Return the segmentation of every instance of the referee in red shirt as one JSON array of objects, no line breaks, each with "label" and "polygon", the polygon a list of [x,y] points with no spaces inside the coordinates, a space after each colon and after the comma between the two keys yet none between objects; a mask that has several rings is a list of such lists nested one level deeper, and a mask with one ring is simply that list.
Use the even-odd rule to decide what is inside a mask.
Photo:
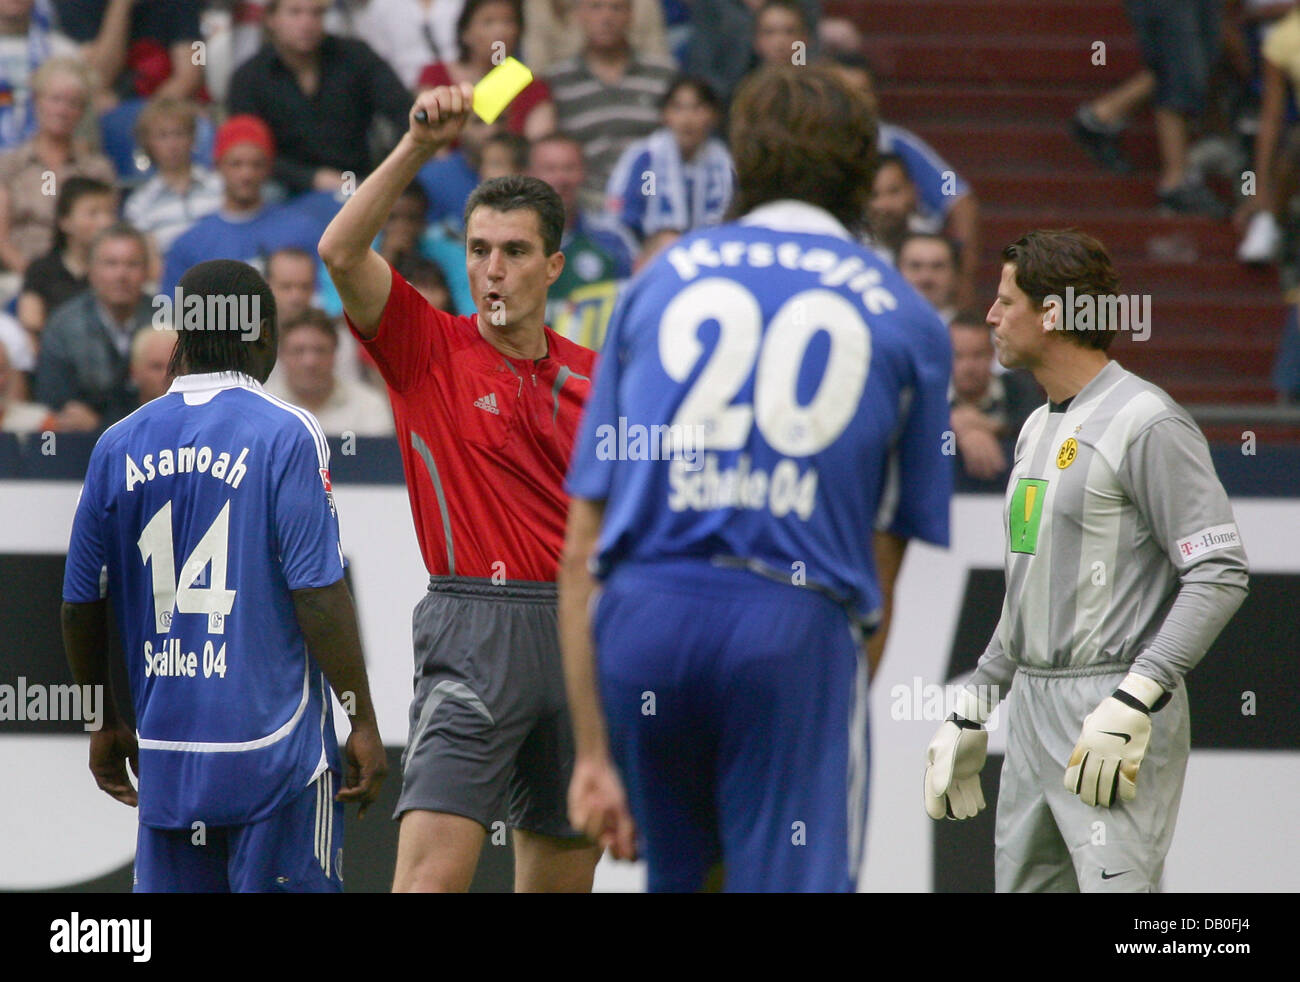
[{"label": "referee in red shirt", "polygon": [[[574,755],[558,644],[555,582],[569,504],[563,483],[596,355],[552,332],[543,322],[547,290],[563,270],[563,205],[553,188],[531,177],[507,177],[485,182],[471,195],[466,208],[467,272],[478,310],[477,317],[455,317],[432,307],[370,247],[395,202],[423,164],[458,136],[471,109],[471,86],[429,89],[418,97],[402,142],[341,209],[321,239],[319,251],[342,299],[350,328],[376,362],[389,387],[419,544],[432,581],[414,614],[415,688],[397,817],[401,819],[394,891],[464,891],[472,879],[485,836],[495,821],[505,819],[513,829],[517,891],[589,891],[600,850],[568,826],[565,799]],[[414,120],[420,108],[428,114],[428,124]]]}]

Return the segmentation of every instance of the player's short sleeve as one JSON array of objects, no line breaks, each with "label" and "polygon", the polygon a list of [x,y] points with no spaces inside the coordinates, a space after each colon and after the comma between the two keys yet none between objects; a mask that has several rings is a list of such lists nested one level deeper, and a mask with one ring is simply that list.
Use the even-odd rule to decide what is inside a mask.
[{"label": "player's short sleeve", "polygon": [[911,326],[913,376],[900,411],[900,429],[887,466],[877,527],[907,539],[916,538],[940,546],[948,546],[951,497],[954,479],[953,458],[944,453],[950,416],[947,393],[952,361],[951,344],[947,330],[932,311],[926,311],[915,316],[922,322]]},{"label": "player's short sleeve", "polygon": [[193,257],[197,254],[193,243],[197,244],[197,240],[203,231],[193,226],[174,240],[165,257],[160,287],[160,295],[172,297],[180,279],[188,269],[198,261]]},{"label": "player's short sleeve", "polygon": [[621,295],[612,312],[571,458],[566,488],[571,497],[602,502],[609,497],[615,470],[615,455],[601,452],[603,434],[608,433],[607,426],[617,427],[619,412],[619,387],[626,355],[622,343],[631,289]]},{"label": "player's short sleeve", "polygon": [[1117,472],[1117,479],[1145,520],[1155,541],[1162,547],[1182,578],[1201,579],[1192,571],[1207,560],[1218,560],[1205,566],[1209,578],[1219,579],[1225,566],[1246,569],[1246,555],[1227,494],[1218,478],[1204,437],[1190,418],[1170,415],[1160,419],[1143,429],[1130,443]]},{"label": "player's short sleeve", "polygon": [[343,576],[344,564],[340,542],[339,528],[329,475],[329,450],[323,434],[314,423],[310,429],[296,419],[285,425],[273,455],[273,533],[284,577],[290,590],[326,587],[336,582]]},{"label": "player's short sleeve", "polygon": [[102,497],[104,478],[102,463],[104,456],[97,448],[92,457],[74,516],[64,576],[63,601],[70,603],[91,603],[106,597],[106,579],[103,574],[107,564],[107,548]]},{"label": "player's short sleeve", "polygon": [[367,339],[358,332],[350,317],[345,316],[349,328],[362,346],[373,358],[387,384],[396,392],[404,392],[428,374],[434,361],[445,359],[448,351],[447,336],[453,329],[454,317],[436,309],[395,270],[391,270],[391,289],[374,337]]}]

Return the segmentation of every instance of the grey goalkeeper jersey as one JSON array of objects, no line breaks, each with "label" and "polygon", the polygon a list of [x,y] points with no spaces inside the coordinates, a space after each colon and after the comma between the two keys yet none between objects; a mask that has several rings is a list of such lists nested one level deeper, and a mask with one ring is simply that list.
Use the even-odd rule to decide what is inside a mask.
[{"label": "grey goalkeeper jersey", "polygon": [[1190,417],[1164,391],[1110,361],[1060,412],[1043,404],[1027,420],[1017,442],[1004,510],[1006,592],[999,625],[970,682],[999,685],[1004,692],[1017,668],[1076,675],[1133,668],[1171,690],[1200,658],[1246,596],[1247,560],[1226,493],[1216,475],[1204,437]]}]

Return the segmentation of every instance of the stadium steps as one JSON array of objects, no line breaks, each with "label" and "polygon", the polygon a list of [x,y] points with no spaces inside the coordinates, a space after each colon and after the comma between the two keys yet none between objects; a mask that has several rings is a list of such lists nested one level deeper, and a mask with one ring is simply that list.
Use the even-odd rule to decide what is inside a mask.
[{"label": "stadium steps", "polygon": [[1037,209],[1056,210],[1061,202],[1073,200],[1104,201],[1108,208],[1149,210],[1153,200],[1154,190],[1140,182],[1102,172],[1083,174],[1065,172],[1059,169],[1043,168],[1015,170],[995,166],[963,171],[963,176],[978,189],[980,200],[987,206],[1003,208],[1032,207]]},{"label": "stadium steps", "polygon": [[901,82],[889,84],[888,118],[907,119],[910,127],[972,117],[991,122],[1016,122],[1037,121],[1055,124],[1062,118],[1071,116],[1078,106],[1093,94],[1092,87],[1077,84],[1061,85],[1046,93],[1034,84],[1004,84],[973,89],[960,86]]},{"label": "stadium steps", "polygon": [[[1238,234],[1228,222],[1159,214],[1154,189],[1158,160],[1149,110],[1139,114],[1123,141],[1137,171],[1123,178],[1102,172],[1070,137],[1070,120],[1078,104],[1121,83],[1140,67],[1135,39],[1121,4],[1066,0],[824,0],[825,15],[847,17],[860,26],[876,73],[882,117],[915,130],[971,182],[983,205],[981,269],[977,280],[981,306],[995,293],[1001,247],[1030,228],[1074,226],[1098,236],[1116,257],[1124,293],[1151,293],[1153,325],[1149,341],[1116,340],[1114,352],[1124,364],[1166,388],[1176,398],[1188,404],[1272,405],[1276,399],[1269,378],[1285,313],[1275,269],[1248,269],[1235,262]],[[1294,425],[1260,425],[1260,439],[1298,436]],[[1106,43],[1106,65],[1092,65],[1093,42]]]},{"label": "stadium steps", "polygon": [[1179,256],[1186,262],[1199,262],[1202,256],[1232,257],[1239,235],[1229,222],[1219,222],[1207,218],[1164,215],[1153,209],[1134,208],[1120,209],[1106,207],[1110,203],[1086,202],[1076,197],[1073,202],[1064,200],[1053,207],[994,206],[986,210],[981,228],[987,243],[1012,241],[1031,228],[1077,225],[1102,240],[1119,262],[1126,258]]},{"label": "stadium steps", "polygon": [[[914,125],[893,115],[887,91],[880,94],[882,114],[886,120],[908,126],[959,169],[1023,166],[1026,162],[1055,169],[1064,174],[1074,171],[1085,173],[1096,170],[1069,132],[1069,115],[1057,121],[954,120],[942,123],[919,121]],[[1145,187],[1154,206],[1154,178],[1158,159],[1153,130],[1148,126],[1145,132],[1126,133],[1125,148],[1137,170],[1150,172],[1131,179],[1139,187]],[[1075,201],[1081,206],[1087,200],[1080,195]],[[1091,200],[1093,206],[1103,202]]]},{"label": "stadium steps", "polygon": [[1071,37],[1092,35],[1109,43],[1118,37],[1128,43],[1133,38],[1120,2],[1099,3],[1094,0],[1050,0],[1026,3],[970,0],[822,0],[823,16],[842,16],[855,20],[869,36],[884,34],[926,36],[940,33],[949,37],[1020,36],[1026,33]]},{"label": "stadium steps", "polygon": [[[1036,82],[1045,79],[1061,82],[1090,84],[1106,73],[1116,72],[1121,79],[1141,69],[1136,42],[1129,40],[1107,41],[1106,66],[1093,65],[1089,38],[1069,39],[1051,35],[1031,38],[1009,33],[997,36],[909,36],[877,34],[866,39],[865,49],[880,77],[905,82],[955,82],[964,86],[1019,82]],[[924,0],[917,0],[917,6],[926,6]]]}]

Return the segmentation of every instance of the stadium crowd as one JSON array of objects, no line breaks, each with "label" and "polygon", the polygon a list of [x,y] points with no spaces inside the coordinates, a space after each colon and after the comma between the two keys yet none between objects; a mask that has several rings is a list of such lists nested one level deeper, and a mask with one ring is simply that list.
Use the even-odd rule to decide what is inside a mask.
[{"label": "stadium crowd", "polygon": [[[729,100],[739,80],[760,64],[830,62],[875,102],[873,78],[858,25],[823,14],[812,0],[313,0],[0,0],[0,381],[0,431],[95,432],[160,391],[140,380],[161,346],[138,339],[143,329],[165,328],[152,297],[170,297],[185,269],[206,258],[244,259],[266,274],[278,302],[283,351],[270,389],[317,413],[328,435],[382,435],[393,431],[378,375],[340,322],[343,307],[315,253],[323,230],[348,196],[404,132],[414,93],[429,86],[477,81],[510,54],[531,66],[536,77],[493,125],[473,119],[457,145],[428,164],[395,206],[376,246],[431,302],[455,314],[475,312],[465,271],[462,212],[471,190],[488,177],[527,172],[555,186],[566,208],[565,269],[548,296],[548,323],[561,334],[597,350],[621,284],[660,250],[691,229],[721,221],[731,200],[733,171],[725,137]],[[1242,94],[1224,127],[1241,129],[1263,91],[1254,150],[1261,191],[1237,209],[1245,262],[1272,261],[1280,252],[1298,141],[1285,137],[1295,111],[1283,94],[1300,67],[1300,11],[1291,3],[1232,3],[1226,25],[1209,1],[1182,5],[1203,13],[1190,32],[1129,4],[1148,68],[1124,86],[1079,109],[1074,134],[1103,168],[1126,170],[1119,133],[1143,100],[1153,99],[1163,155],[1158,199],[1166,209],[1227,216],[1229,209],[1205,184],[1217,144],[1191,142],[1187,122],[1209,108],[1208,77],[1222,38]],[[902,126],[881,122],[879,167],[864,232],[952,325],[954,345],[979,362],[952,388],[953,421],[966,478],[998,486],[1010,464],[990,439],[1006,441],[1037,395],[1005,375],[979,330],[987,297],[977,290],[980,213],[975,191],[937,151]],[[1300,393],[1300,333],[1293,305],[1287,329],[1295,377],[1278,378],[1283,393]]]}]

